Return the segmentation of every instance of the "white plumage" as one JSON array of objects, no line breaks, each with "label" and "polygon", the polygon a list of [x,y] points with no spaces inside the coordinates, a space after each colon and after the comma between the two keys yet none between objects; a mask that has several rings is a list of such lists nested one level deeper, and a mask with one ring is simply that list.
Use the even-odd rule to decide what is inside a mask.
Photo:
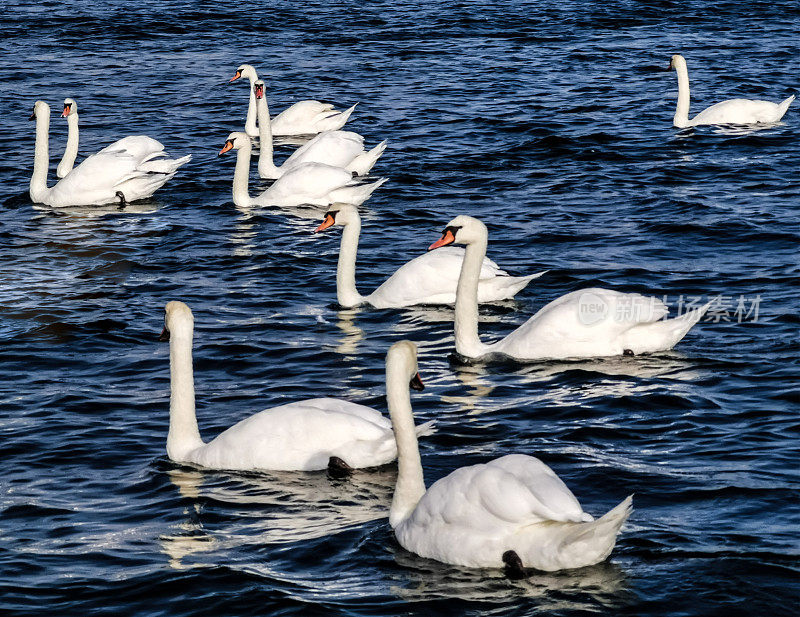
[{"label": "white plumage", "polygon": [[[465,249],[450,247],[439,251],[425,253],[414,258],[400,267],[372,293],[362,297],[355,287],[355,266],[361,227],[361,221],[357,208],[347,205],[335,205],[327,212],[324,223],[317,228],[319,232],[332,225],[344,226],[337,269],[337,300],[343,307],[352,307],[367,303],[377,308],[398,308],[421,304],[452,304],[456,298],[456,288]],[[512,277],[491,260],[484,258],[481,264],[478,297],[480,303],[492,302],[512,298],[532,280],[541,276],[544,272],[521,277]]]},{"label": "white plumage", "polygon": [[359,205],[368,199],[374,191],[387,180],[381,179],[373,183],[365,184],[353,179],[352,174],[345,169],[320,163],[306,163],[293,167],[278,179],[262,193],[256,197],[250,197],[248,188],[250,160],[252,149],[249,137],[244,133],[235,132],[230,134],[220,154],[233,149],[237,149],[237,157],[233,183],[233,201],[236,206],[281,206],[292,207],[307,204],[317,206],[327,206],[336,202]]},{"label": "white plumage", "polygon": [[[313,100],[303,100],[294,104],[279,114],[271,120],[271,128],[272,134],[278,136],[301,135],[312,135],[327,130],[338,130],[346,123],[356,106],[356,104],[343,111],[336,110],[332,104],[328,104]],[[250,79],[250,94],[245,127],[245,132],[251,137],[259,137],[256,119],[256,103],[253,91],[253,83],[259,79],[256,72],[252,65],[242,64],[236,71],[231,81],[244,77]]]},{"label": "white plumage", "polygon": [[[401,389],[387,387],[387,398],[398,447],[398,480],[390,512],[390,522],[400,545],[421,556],[452,564],[473,567],[502,567],[506,551],[515,551],[523,566],[549,571],[587,566],[603,561],[613,549],[619,530],[631,512],[632,497],[628,497],[597,521],[584,511],[573,494],[549,467],[536,458],[519,454],[503,456],[488,463],[459,468],[425,489],[422,467],[415,435],[409,394]],[[398,361],[393,368],[404,376],[416,373],[416,348],[409,340],[394,344],[392,350],[403,362]]]},{"label": "white plumage", "polygon": [[[390,421],[375,409],[338,399],[318,398],[286,404],[253,414],[224,431],[206,445],[200,437],[195,415],[192,358],[193,315],[184,303],[173,301],[166,305],[166,330],[170,335],[170,363],[171,379],[170,424],[166,451],[172,460],[200,465],[207,468],[231,470],[317,470],[326,468],[331,457],[338,457],[354,468],[380,466],[396,459],[396,447]],[[427,423],[415,428],[417,434],[429,434],[432,423]]]},{"label": "white plumage", "polygon": [[70,168],[75,156],[65,152],[68,165],[62,166],[65,176],[51,188],[46,186],[47,169],[49,165],[49,129],[50,107],[42,101],[37,101],[34,107],[34,114],[36,118],[36,148],[34,168],[30,184],[30,195],[33,202],[59,207],[107,204],[120,201],[120,192],[126,201],[133,201],[150,197],[172,177],[180,167],[191,159],[190,155],[177,159],[165,159],[164,147],[160,142],[145,136],[130,136],[117,141],[85,159],[75,169]]},{"label": "white plumage", "polygon": [[677,105],[673,123],[675,127],[682,128],[701,125],[738,124],[768,124],[780,121],[795,98],[794,94],[778,104],[769,101],[744,99],[733,99],[720,102],[702,111],[690,120],[688,116],[690,104],[690,91],[687,65],[683,56],[676,54],[671,57],[670,68],[676,70],[678,77],[679,91]]},{"label": "white plumage", "polygon": [[451,220],[442,238],[430,248],[435,248],[454,242],[467,245],[457,288],[454,325],[456,348],[459,354],[472,358],[495,354],[500,354],[521,360],[558,359],[597,357],[621,355],[627,350],[637,354],[671,349],[705,313],[709,304],[690,311],[675,319],[663,319],[668,313],[667,307],[658,299],[641,295],[597,288],[589,288],[568,293],[547,304],[526,322],[502,339],[492,344],[484,344],[479,340],[477,301],[481,266],[488,240],[487,228],[477,219],[463,215]]}]

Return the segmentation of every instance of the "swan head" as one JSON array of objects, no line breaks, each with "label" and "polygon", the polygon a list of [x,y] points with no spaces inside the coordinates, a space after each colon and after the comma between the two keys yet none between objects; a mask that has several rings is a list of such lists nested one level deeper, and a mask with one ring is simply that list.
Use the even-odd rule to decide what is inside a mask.
[{"label": "swan head", "polygon": [[670,60],[669,70],[678,70],[681,68],[686,68],[686,62],[684,57],[680,54],[676,54],[671,56],[671,62]]},{"label": "swan head", "polygon": [[430,250],[451,244],[461,244],[465,245],[487,239],[488,233],[486,226],[479,219],[465,215],[460,215],[449,222],[444,230],[440,239],[429,246],[428,250]]},{"label": "swan head", "polygon": [[39,100],[34,103],[33,111],[29,119],[33,120],[41,116],[50,116],[50,107],[45,101]]},{"label": "swan head", "polygon": [[178,301],[171,301],[166,304],[165,311],[165,325],[159,340],[169,341],[174,334],[177,337],[191,337],[193,329],[193,315],[191,310],[185,303]]},{"label": "swan head", "polygon": [[225,144],[218,154],[218,157],[232,149],[239,149],[246,146],[249,147],[251,145],[249,136],[243,132],[231,132],[226,140]]},{"label": "swan head", "polygon": [[257,74],[253,66],[248,64],[241,64],[236,70],[234,76],[230,79],[230,83],[242,77],[249,79],[252,81],[258,79]]},{"label": "swan head", "polygon": [[263,99],[264,95],[265,85],[263,80],[259,79],[254,81],[252,86],[254,95],[256,99]]},{"label": "swan head", "polygon": [[345,226],[351,223],[360,223],[360,216],[355,205],[341,203],[343,204],[335,204],[331,206],[325,215],[323,222],[313,231],[315,233],[322,231],[334,225]]},{"label": "swan head", "polygon": [[64,101],[64,105],[62,115],[63,118],[68,116],[77,114],[77,105],[75,100],[71,98],[66,98]]},{"label": "swan head", "polygon": [[391,381],[388,373],[395,371],[400,371],[402,376],[407,380],[411,388],[418,391],[422,391],[425,388],[418,372],[417,351],[417,346],[412,342],[408,340],[402,340],[392,345],[388,351],[386,359],[387,375],[387,382]]}]

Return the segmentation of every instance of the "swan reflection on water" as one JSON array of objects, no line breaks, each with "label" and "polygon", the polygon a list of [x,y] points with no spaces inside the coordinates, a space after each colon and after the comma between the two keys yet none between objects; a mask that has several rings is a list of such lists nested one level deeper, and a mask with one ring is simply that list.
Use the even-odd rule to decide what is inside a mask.
[{"label": "swan reflection on water", "polygon": [[35,210],[52,215],[92,218],[95,218],[111,214],[119,215],[132,214],[150,214],[160,210],[162,203],[149,199],[132,202],[106,204],[102,205],[82,206],[54,207],[43,204],[36,203],[32,204]]},{"label": "swan reflection on water", "polygon": [[[333,479],[325,472],[265,472],[260,474],[224,473],[182,467],[168,470],[168,476],[182,497],[196,502],[185,510],[186,520],[172,527],[171,533],[158,538],[173,568],[195,567],[182,559],[195,553],[223,550],[227,553],[236,546],[259,544],[284,544],[330,536],[366,522],[387,517],[396,479],[396,469],[390,467],[361,470],[342,480]],[[203,513],[213,509],[213,523],[203,524]]]},{"label": "swan reflection on water", "polygon": [[356,318],[361,311],[358,308],[338,310],[337,315],[338,318],[336,324],[343,334],[339,340],[339,344],[335,348],[336,352],[345,356],[349,359],[356,359],[360,345],[365,335],[364,330],[356,325]]},{"label": "swan reflection on water", "polygon": [[520,580],[510,580],[501,569],[474,569],[451,566],[417,556],[397,546],[394,552],[394,560],[403,570],[388,575],[391,592],[406,601],[413,602],[437,599],[454,599],[472,602],[484,602],[494,604],[517,602],[522,598],[535,600],[537,613],[548,614],[554,611],[596,610],[598,605],[606,608],[624,605],[629,595],[626,572],[614,563],[608,561],[588,567],[555,572],[529,571],[527,576]]}]

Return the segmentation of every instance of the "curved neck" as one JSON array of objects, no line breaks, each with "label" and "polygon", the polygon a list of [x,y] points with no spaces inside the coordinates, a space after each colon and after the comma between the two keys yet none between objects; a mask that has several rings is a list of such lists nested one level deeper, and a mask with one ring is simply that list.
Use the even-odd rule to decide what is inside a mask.
[{"label": "curved neck", "polygon": [[481,355],[485,347],[480,341],[478,334],[478,287],[481,267],[487,248],[488,239],[485,234],[482,238],[466,245],[464,258],[457,286],[456,295],[454,325],[456,351],[460,354],[467,357],[475,357]]},{"label": "curved neck", "polygon": [[39,203],[43,202],[48,192],[47,181],[47,175],[49,164],[49,130],[50,116],[49,111],[36,114],[36,128],[35,151],[33,172],[31,177],[29,190],[32,201]]},{"label": "curved neck", "polygon": [[236,167],[235,165],[232,192],[233,201],[236,206],[243,207],[251,205],[252,201],[249,195],[249,178],[251,151],[252,149],[249,143],[237,149]]},{"label": "curved neck", "polygon": [[355,278],[355,272],[357,253],[361,226],[361,222],[357,219],[346,224],[343,229],[337,267],[337,301],[342,307],[351,308],[363,303],[364,299],[356,289]]},{"label": "curved neck", "polygon": [[188,454],[193,450],[203,445],[198,429],[195,412],[195,398],[192,361],[192,329],[186,332],[172,333],[170,337],[170,368],[171,384],[169,433],[167,439],[167,453],[170,459],[177,461],[185,461]]},{"label": "curved neck", "polygon": [[67,142],[64,154],[57,168],[57,176],[61,178],[67,175],[73,168],[78,151],[79,137],[79,128],[78,126],[79,120],[77,112],[67,116],[68,132]]},{"label": "curved neck", "polygon": [[676,69],[678,77],[678,97],[675,115],[673,122],[674,126],[681,128],[689,126],[689,121],[688,117],[690,104],[690,91],[687,65],[682,62],[677,64]]},{"label": "curved neck", "polygon": [[280,173],[279,169],[275,166],[273,156],[273,140],[268,106],[265,95],[256,100],[259,139],[259,151],[258,172],[261,177],[274,178],[278,177]]},{"label": "curved neck", "polygon": [[245,130],[247,134],[253,136],[258,135],[258,132],[256,124],[256,101],[253,89],[253,83],[258,79],[256,75],[250,78],[249,100],[245,126]]},{"label": "curved neck", "polygon": [[386,372],[387,402],[397,447],[398,476],[389,515],[390,525],[394,528],[411,515],[420,499],[426,492],[423,472],[411,405],[408,376],[400,367],[391,362],[387,362]]}]

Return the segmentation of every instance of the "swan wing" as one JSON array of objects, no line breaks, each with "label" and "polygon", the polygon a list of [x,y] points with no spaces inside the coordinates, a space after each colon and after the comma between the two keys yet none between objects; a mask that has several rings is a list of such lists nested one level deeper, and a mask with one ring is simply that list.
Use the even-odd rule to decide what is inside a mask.
[{"label": "swan wing", "polygon": [[786,110],[779,110],[779,105],[770,101],[741,99],[733,99],[720,102],[700,112],[690,122],[695,125],[700,124],[751,124],[777,122]]},{"label": "swan wing", "polygon": [[[316,200],[324,198],[332,191],[347,185],[352,181],[352,174],[344,169],[320,163],[305,163],[291,169],[279,178],[256,200],[265,205],[292,201],[296,203],[312,203]],[[303,199],[309,199],[313,201],[304,202]]]},{"label": "swan wing", "polygon": [[616,355],[623,351],[619,337],[625,332],[641,324],[657,322],[668,314],[668,309],[664,303],[656,298],[633,293],[624,293],[598,288],[588,288],[566,294],[547,304],[519,328],[491,347],[495,350],[519,358],[556,358]]},{"label": "swan wing", "polygon": [[303,100],[295,103],[274,117],[272,121],[273,128],[275,124],[300,125],[311,121],[318,115],[334,110],[334,105],[314,100]]},{"label": "swan wing", "polygon": [[[379,308],[410,306],[416,304],[445,304],[455,302],[455,293],[465,252],[463,247],[446,246],[436,250],[419,255],[402,266],[368,297],[369,302]],[[507,276],[507,273],[491,260],[484,258],[480,274],[480,280],[487,281],[499,276]]]},{"label": "swan wing", "polygon": [[345,131],[324,131],[299,148],[282,164],[281,169],[287,169],[304,163],[315,162],[344,168],[363,152],[363,137],[353,132]]},{"label": "swan wing", "polygon": [[97,154],[105,153],[110,154],[127,154],[139,160],[146,160],[164,152],[164,146],[158,141],[152,138],[141,135],[139,136],[129,136],[121,139],[100,150]]},{"label": "swan wing", "polygon": [[312,470],[326,468],[330,456],[339,456],[352,465],[358,467],[383,464],[395,458],[396,450],[386,446],[394,441],[389,421],[378,412],[362,406],[333,399],[312,399],[271,408],[255,414],[230,427],[208,444],[198,449],[192,456],[195,463],[212,468],[231,469]]},{"label": "swan wing", "polygon": [[539,460],[525,455],[509,455],[484,464],[460,468],[434,483],[423,496],[411,516],[411,526],[448,526],[451,530],[459,528],[477,533],[501,532],[511,533],[524,526],[547,521],[580,522],[587,518],[574,496],[552,470]]}]

